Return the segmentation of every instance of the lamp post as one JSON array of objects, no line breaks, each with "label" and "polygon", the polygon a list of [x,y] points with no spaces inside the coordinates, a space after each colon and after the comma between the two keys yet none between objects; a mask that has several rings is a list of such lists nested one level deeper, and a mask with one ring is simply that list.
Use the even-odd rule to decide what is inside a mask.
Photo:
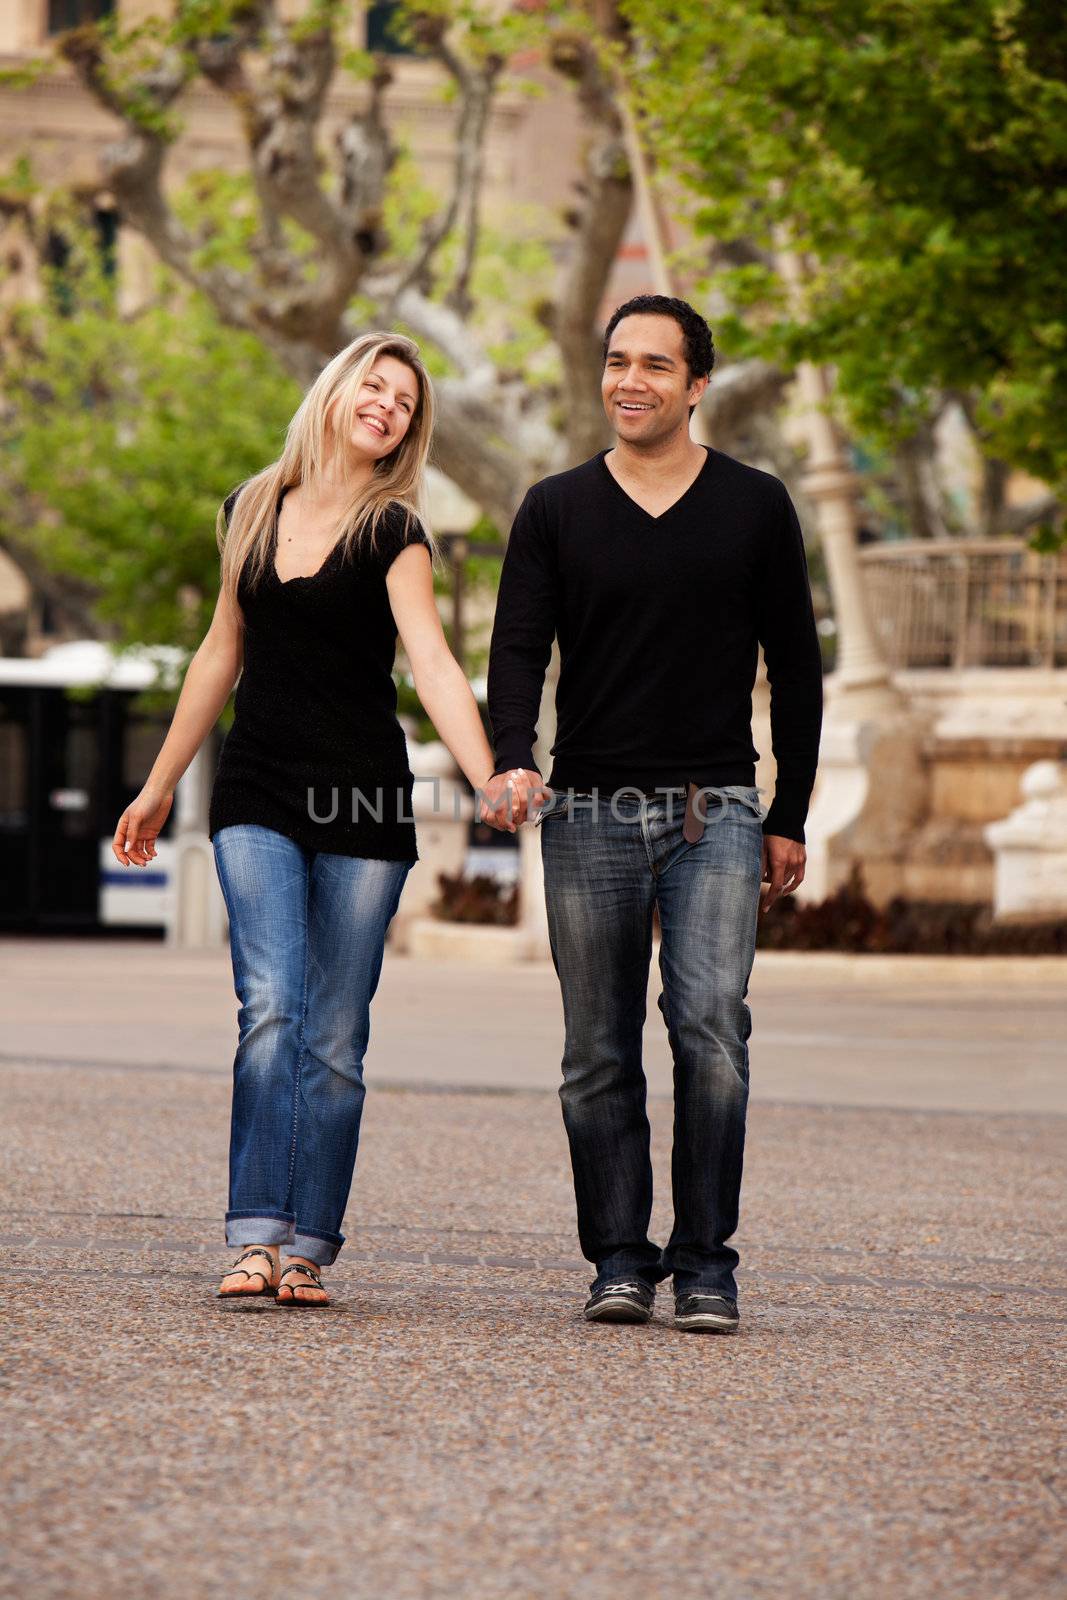
[{"label": "lamp post", "polygon": [[[804,361],[797,368],[796,385],[802,404],[802,419],[808,443],[808,454],[803,479],[804,491],[815,507],[818,529],[827,568],[837,628],[837,659],[828,694],[828,716],[845,715],[850,721],[894,713],[904,707],[903,697],[893,684],[872,623],[858,557],[857,479],[846,457],[829,408],[832,386],[825,367]],[[803,286],[803,268],[797,255],[786,247],[778,252],[778,267],[796,305]]]},{"label": "lamp post", "polygon": [[[837,625],[837,663],[828,685],[816,787],[806,829],[808,867],[798,898],[820,902],[837,888],[855,862],[863,864],[867,885],[897,883],[909,836],[928,806],[928,778],[921,748],[921,729],[903,694],[893,683],[872,622],[858,556],[857,479],[847,459],[830,410],[831,380],[824,366],[803,361],[795,374],[809,450],[802,483],[815,508]],[[784,237],[779,236],[778,268],[795,307],[802,301],[804,264]]]}]

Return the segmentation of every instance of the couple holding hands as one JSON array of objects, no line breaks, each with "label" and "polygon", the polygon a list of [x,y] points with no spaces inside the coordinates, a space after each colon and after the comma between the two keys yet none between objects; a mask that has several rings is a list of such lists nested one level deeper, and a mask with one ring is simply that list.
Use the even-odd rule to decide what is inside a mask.
[{"label": "couple holding hands", "polygon": [[[790,497],[779,479],[691,440],[689,419],[709,380],[715,354],[707,322],[685,301],[649,294],[620,306],[605,330],[602,392],[615,446],[530,488],[514,519],[501,576],[488,668],[492,751],[472,692],[442,633],[432,582],[433,541],[423,514],[424,474],[435,422],[432,384],[412,341],[386,332],[362,335],[324,367],[291,421],[281,458],[241,485],[218,512],[221,586],[212,622],[188,669],[171,725],[146,785],[117,824],[112,850],[123,865],[148,865],[180,779],[237,685],[234,719],[214,777],[209,826],[228,919],[240,1032],[234,1067],[226,1243],[241,1250],[218,1292],[226,1300],[268,1295],[292,1309],[328,1306],[322,1271],[339,1253],[364,1104],[363,1060],[388,927],[417,852],[410,806],[413,783],[391,675],[399,633],[423,708],[476,792],[480,819],[511,831],[528,820],[540,825],[550,940],[566,1016],[561,1098],[573,1169],[580,1246],[596,1272],[584,1313],[588,1321],[648,1322],[658,1282],[673,1278],[676,1327],[726,1333],[738,1327],[735,1249],[748,1091],[749,981],[760,909],[803,881],[804,827],[820,742],[822,669],[801,533]],[[649,1240],[653,1179],[641,1046],[655,911],[660,919],[660,1001],[674,1062],[673,1231],[663,1248]],[[750,698],[762,644],[770,683],[776,794],[764,816],[756,786]],[[546,784],[531,751],[553,639],[561,652],[553,765]]]}]

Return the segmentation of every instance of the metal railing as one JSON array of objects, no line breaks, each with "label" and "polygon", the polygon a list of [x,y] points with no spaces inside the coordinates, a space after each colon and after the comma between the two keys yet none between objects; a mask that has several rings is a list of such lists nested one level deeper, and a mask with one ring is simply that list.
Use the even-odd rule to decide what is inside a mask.
[{"label": "metal railing", "polygon": [[895,668],[942,667],[1055,667],[1067,665],[1067,552],[1039,555],[1020,540],[963,540],[947,542],[913,541],[864,547],[859,553],[872,621],[888,663]]}]

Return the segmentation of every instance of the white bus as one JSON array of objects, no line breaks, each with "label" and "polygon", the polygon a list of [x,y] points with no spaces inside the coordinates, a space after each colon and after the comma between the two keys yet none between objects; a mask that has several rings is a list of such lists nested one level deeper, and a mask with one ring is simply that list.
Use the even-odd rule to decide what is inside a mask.
[{"label": "white bus", "polygon": [[80,641],[54,647],[38,659],[0,658],[0,931],[67,934],[119,932],[164,937],[173,913],[173,832],[178,800],[159,838],[157,859],[144,869],[123,868],[111,853],[111,841],[119,816],[143,785],[167,730],[171,712],[148,713],[137,705],[140,692],[180,674],[185,658],[173,648],[117,656],[98,641]]}]

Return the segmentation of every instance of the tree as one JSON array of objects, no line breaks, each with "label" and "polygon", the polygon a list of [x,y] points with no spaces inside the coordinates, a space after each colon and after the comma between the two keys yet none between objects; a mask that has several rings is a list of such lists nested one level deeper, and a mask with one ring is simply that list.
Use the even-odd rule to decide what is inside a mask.
[{"label": "tree", "polygon": [[[985,531],[1015,531],[1051,515],[1067,483],[1067,324],[1063,312],[1067,200],[1067,29],[1062,8],[1047,0],[756,0],[623,0],[632,33],[629,55],[648,128],[666,164],[683,175],[694,195],[696,226],[712,238],[713,283],[731,309],[718,325],[739,352],[789,366],[803,358],[834,366],[849,422],[868,439],[896,451],[901,479],[921,472],[931,428],[946,403],[960,402],[986,459]],[[1021,514],[1003,505],[1006,466],[1023,468],[1052,487]],[[774,258],[784,237],[807,266],[807,288],[799,312],[787,300]]]},{"label": "tree", "polygon": [[[142,232],[171,270],[205,297],[223,323],[256,334],[302,386],[367,322],[406,327],[443,357],[437,449],[451,476],[498,524],[506,526],[531,477],[587,453],[602,441],[603,421],[588,383],[578,383],[565,432],[552,425],[553,395],[532,391],[521,372],[493,358],[473,328],[472,275],[480,241],[484,145],[491,103],[510,52],[528,43],[545,25],[518,12],[489,21],[476,5],[425,6],[408,14],[417,47],[438,60],[454,88],[457,106],[452,191],[442,207],[424,221],[416,249],[399,256],[384,224],[396,151],[383,114],[392,72],[386,60],[340,54],[336,34],[349,9],[338,0],[316,0],[300,23],[282,23],[271,0],[188,0],[165,18],[124,31],[117,25],[89,25],[62,36],[58,47],[96,99],[122,121],[122,135],[106,152],[103,175],[126,224]],[[630,179],[611,95],[593,49],[576,36],[554,42],[587,110],[590,132],[582,195],[574,218],[574,243],[557,292],[544,314],[547,332],[557,344],[573,340],[580,367],[595,359],[595,312],[630,209]],[[208,80],[239,110],[257,212],[240,258],[213,250],[201,227],[180,216],[164,186],[165,159],[176,132],[178,96],[196,73]],[[366,107],[340,134],[327,171],[318,132],[328,90],[341,69],[365,76]]]},{"label": "tree", "polygon": [[[9,485],[8,501],[22,495],[24,535],[6,546],[25,566],[47,552],[78,573],[105,575],[116,590],[105,619],[126,638],[191,638],[210,592],[214,551],[201,532],[239,462],[250,469],[275,453],[279,414],[296,401],[282,374],[303,387],[331,355],[364,326],[402,325],[424,344],[438,390],[437,460],[503,532],[530,481],[582,459],[608,441],[599,395],[600,338],[596,320],[632,204],[630,161],[610,40],[621,43],[612,0],[540,17],[519,6],[502,14],[466,0],[432,0],[404,12],[412,42],[439,62],[456,106],[452,186],[443,202],[428,194],[386,128],[389,60],[341,50],[336,36],[349,8],[338,0],[316,0],[300,22],[282,23],[271,0],[182,0],[164,15],[125,30],[110,21],[62,35],[58,46],[90,91],[122,124],[100,174],[126,224],[145,235],[181,292],[181,311],[154,304],[142,317],[121,318],[94,289],[84,335],[52,317],[30,341],[28,376],[7,436],[31,429],[25,480]],[[587,125],[555,283],[547,248],[502,237],[482,220],[483,153],[492,102],[512,54],[534,49],[575,89]],[[182,190],[165,183],[167,156],[177,134],[181,92],[199,73],[238,110],[248,159],[244,173],[200,173]],[[236,443],[219,427],[202,453],[198,495],[174,498],[170,470],[153,443],[184,415],[190,427],[177,454],[193,456],[206,441],[196,407],[220,372],[249,372],[261,362],[256,382],[268,383],[272,402]],[[760,360],[721,373],[706,402],[718,443],[778,450],[783,472],[793,465],[769,418],[786,376]],[[138,458],[142,476],[159,463],[158,501],[181,519],[173,539],[132,488],[121,436],[135,412],[147,437]],[[88,500],[79,461],[93,424],[72,415],[71,392],[86,388],[96,394],[98,459],[104,469],[116,447],[114,493],[97,483]],[[344,72],[365,82],[365,104],[327,152],[319,126],[330,86]],[[101,544],[121,514],[129,546],[155,553],[149,572],[108,560]],[[154,383],[145,360],[174,339],[165,377]],[[238,376],[226,392],[226,410],[239,413],[245,388]],[[109,340],[120,356],[106,386],[99,382]],[[200,572],[190,571],[183,552],[187,533],[201,553]]]},{"label": "tree", "polygon": [[[173,271],[203,293],[223,322],[256,333],[302,385],[368,321],[403,325],[440,354],[438,456],[456,482],[503,528],[532,478],[582,459],[606,441],[606,424],[599,401],[599,337],[595,321],[632,204],[632,183],[616,75],[603,61],[599,34],[584,4],[539,15],[520,5],[502,11],[471,0],[429,0],[405,8],[410,37],[419,49],[439,62],[455,94],[456,120],[451,193],[423,226],[417,250],[398,254],[385,223],[396,150],[383,115],[392,72],[387,59],[338,50],[337,31],[349,12],[344,0],[314,0],[301,22],[284,24],[272,0],[181,0],[169,16],[126,31],[105,23],[76,29],[58,44],[92,94],[123,123],[122,135],[106,152],[103,175],[126,223],[142,232]],[[482,236],[481,197],[489,109],[511,55],[533,48],[574,86],[588,131],[557,283],[537,307],[547,338],[565,369],[564,387],[530,386],[524,371],[495,356],[475,323],[471,276]],[[214,257],[195,227],[178,215],[163,186],[180,91],[198,73],[230,100],[240,114],[257,211],[242,263]],[[366,107],[341,133],[329,160],[319,146],[319,128],[328,91],[338,71],[363,75]],[[767,406],[767,370],[759,363],[733,374],[722,395],[724,410],[738,423],[752,406]],[[608,35],[614,26],[614,1],[597,9]]]},{"label": "tree", "polygon": [[19,309],[4,331],[4,412],[0,428],[0,503],[5,511],[3,546],[18,563],[64,574],[78,595],[95,597],[88,631],[104,630],[119,645],[153,641],[195,650],[209,623],[217,589],[217,554],[210,533],[220,501],[232,486],[280,451],[289,417],[299,401],[299,387],[255,335],[222,326],[199,294],[177,291],[169,273],[161,272],[157,295],[133,317],[122,317],[116,309],[114,287],[101,267],[91,238],[70,215],[62,220],[69,251],[62,269],[43,269],[44,302]]}]

